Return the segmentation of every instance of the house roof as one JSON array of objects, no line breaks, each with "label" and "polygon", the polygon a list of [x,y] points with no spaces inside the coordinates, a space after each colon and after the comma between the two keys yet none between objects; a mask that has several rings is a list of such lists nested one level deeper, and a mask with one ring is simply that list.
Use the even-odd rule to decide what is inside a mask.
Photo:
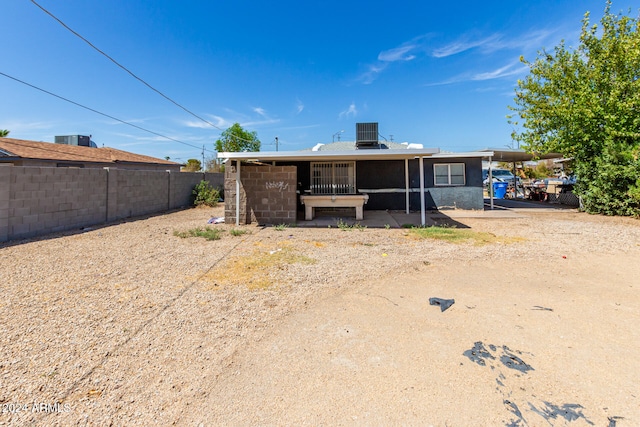
[{"label": "house roof", "polygon": [[[315,147],[308,150],[317,151],[351,151],[357,149],[355,141],[340,141],[324,144],[319,144]],[[383,141],[379,142],[380,149],[408,149],[408,144],[404,144],[393,142]]]},{"label": "house roof", "polygon": [[126,163],[159,164],[164,165],[179,166],[179,163],[142,155],[107,147],[99,148],[95,148],[62,144],[56,144],[48,142],[40,142],[7,138],[0,138],[0,160],[5,159],[18,159],[22,160],[26,159],[56,161],[88,162],[95,163]]}]

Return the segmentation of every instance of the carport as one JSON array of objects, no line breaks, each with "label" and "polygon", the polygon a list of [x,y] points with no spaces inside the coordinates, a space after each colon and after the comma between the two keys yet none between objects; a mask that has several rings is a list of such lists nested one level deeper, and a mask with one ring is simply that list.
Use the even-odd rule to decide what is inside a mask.
[{"label": "carport", "polygon": [[[557,159],[564,157],[560,154],[556,153],[548,153],[544,154],[536,153],[529,153],[522,149],[485,148],[477,151],[486,153],[485,158],[487,158],[489,163],[489,182],[492,183],[492,167],[491,165],[493,161],[512,163],[513,167],[513,175],[516,176],[516,162],[520,162],[536,160]],[[494,196],[493,185],[489,185],[490,208],[494,210]],[[514,186],[516,186],[516,182],[514,182]]]}]

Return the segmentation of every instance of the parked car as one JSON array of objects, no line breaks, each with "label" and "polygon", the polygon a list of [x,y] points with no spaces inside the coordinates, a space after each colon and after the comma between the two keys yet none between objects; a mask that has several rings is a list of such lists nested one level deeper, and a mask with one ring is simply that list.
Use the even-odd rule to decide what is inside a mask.
[{"label": "parked car", "polygon": [[[515,177],[514,177],[513,173],[508,170],[502,169],[492,169],[492,175],[494,183],[497,181],[502,182],[508,182],[513,183]],[[483,169],[483,185],[487,185],[489,181],[488,174],[488,169]],[[516,180],[519,185],[520,183],[520,178],[517,176]]]}]

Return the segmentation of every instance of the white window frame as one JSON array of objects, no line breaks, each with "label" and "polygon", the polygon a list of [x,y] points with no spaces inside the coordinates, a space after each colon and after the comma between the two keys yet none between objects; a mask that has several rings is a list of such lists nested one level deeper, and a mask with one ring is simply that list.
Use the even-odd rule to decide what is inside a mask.
[{"label": "white window frame", "polygon": [[356,194],[355,169],[355,161],[343,161],[341,162],[311,162],[310,171],[311,177],[311,194],[325,195]]},{"label": "white window frame", "polygon": [[[434,178],[434,186],[462,186],[466,185],[466,168],[465,163],[435,163],[433,168]],[[452,183],[451,167],[455,165],[462,165],[462,183]],[[438,167],[447,167],[447,183],[438,183],[437,180],[438,174],[437,176],[436,169]]]}]

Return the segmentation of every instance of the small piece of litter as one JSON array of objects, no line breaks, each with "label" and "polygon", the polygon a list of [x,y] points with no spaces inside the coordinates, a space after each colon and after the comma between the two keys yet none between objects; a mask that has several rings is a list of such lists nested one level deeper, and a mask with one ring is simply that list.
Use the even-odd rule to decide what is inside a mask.
[{"label": "small piece of litter", "polygon": [[208,224],[216,224],[225,223],[225,218],[223,217],[213,217],[208,220]]},{"label": "small piece of litter", "polygon": [[443,312],[453,305],[456,301],[453,299],[447,299],[437,298],[433,297],[435,298],[429,298],[429,301],[430,305],[436,305],[440,306],[441,310],[441,312]]}]

